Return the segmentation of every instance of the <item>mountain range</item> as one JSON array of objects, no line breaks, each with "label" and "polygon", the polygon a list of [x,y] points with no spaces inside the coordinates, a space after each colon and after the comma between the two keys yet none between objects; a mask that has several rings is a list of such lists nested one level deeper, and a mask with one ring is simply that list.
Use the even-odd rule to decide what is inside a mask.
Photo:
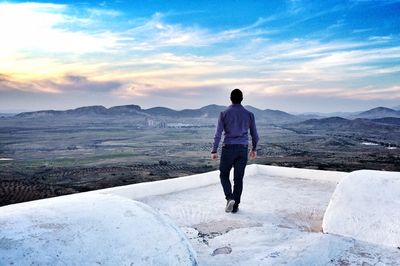
[{"label": "mountain range", "polygon": [[[48,117],[72,115],[77,116],[103,116],[118,115],[125,116],[129,115],[163,117],[180,118],[217,118],[222,111],[226,109],[226,106],[214,105],[210,105],[197,109],[174,110],[166,107],[155,107],[147,109],[143,109],[137,105],[130,105],[116,106],[108,108],[98,105],[94,106],[87,106],[63,111],[53,110],[46,110],[30,112],[25,112],[15,115],[15,117],[22,118],[31,118],[48,116]],[[300,116],[293,115],[279,110],[275,110],[267,109],[263,110],[250,106],[246,106],[247,109],[255,114],[258,118],[270,120],[272,122],[276,121],[287,122],[293,122],[303,120],[299,118]]]},{"label": "mountain range", "polygon": [[[270,124],[289,124],[293,127],[300,128],[306,130],[314,128],[335,129],[358,129],[365,130],[371,127],[387,128],[400,126],[400,111],[384,107],[378,107],[363,112],[355,113],[340,113],[340,116],[328,116],[331,114],[290,114],[284,111],[267,109],[263,110],[250,106],[244,106],[250,111],[254,113],[259,122]],[[116,106],[108,108],[100,105],[80,107],[63,111],[57,110],[46,110],[20,113],[12,117],[15,118],[40,118],[83,117],[93,117],[132,116],[148,118],[171,118],[175,119],[186,118],[211,118],[216,119],[219,115],[221,111],[225,110],[226,106],[216,105],[210,105],[197,109],[174,110],[166,107],[155,107],[147,109],[143,109],[138,105],[128,105]]]}]

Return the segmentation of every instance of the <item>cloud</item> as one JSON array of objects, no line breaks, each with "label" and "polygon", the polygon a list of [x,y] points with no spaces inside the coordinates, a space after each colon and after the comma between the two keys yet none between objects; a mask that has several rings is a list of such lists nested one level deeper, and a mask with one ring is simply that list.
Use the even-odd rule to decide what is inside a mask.
[{"label": "cloud", "polygon": [[[5,58],[20,53],[25,53],[32,54],[39,53],[43,54],[60,53],[70,53],[79,54],[83,53],[104,52],[117,46],[118,41],[118,37],[106,31],[95,33],[80,31],[68,30],[78,25],[82,22],[82,18],[69,14],[67,5],[57,4],[35,3],[20,3],[16,4],[4,3],[0,3],[0,33],[3,37],[0,43],[0,58]],[[86,17],[86,21],[91,20]]]},{"label": "cloud", "polygon": [[371,100],[375,99],[388,100],[399,100],[400,98],[400,86],[392,86],[390,87],[382,87],[378,88],[374,87],[367,87],[359,88],[350,92],[351,91],[344,91],[337,96],[347,98],[361,100]]},{"label": "cloud", "polygon": [[372,41],[387,42],[392,40],[392,36],[372,36],[368,38],[371,42]]},{"label": "cloud", "polygon": [[140,21],[141,24],[126,31],[122,32],[120,36],[123,36],[129,45],[131,50],[155,50],[164,47],[204,47],[222,43],[234,40],[270,34],[278,30],[266,30],[261,27],[267,22],[272,20],[275,17],[263,18],[259,18],[252,24],[242,27],[222,31],[214,32],[207,29],[196,26],[190,26],[179,24],[169,24],[164,21],[166,14],[159,13],[155,13],[149,20]]},{"label": "cloud", "polygon": [[102,18],[106,16],[107,17],[117,17],[122,15],[122,12],[116,10],[110,9],[89,8],[88,8],[87,11],[90,17],[100,17]]},{"label": "cloud", "polygon": [[159,88],[153,86],[153,85],[149,84],[134,82],[128,82],[116,90],[112,91],[112,95],[122,98],[129,99],[140,96],[148,96],[152,93],[159,91]]},{"label": "cloud", "polygon": [[19,78],[18,80],[10,76],[0,74],[0,91],[6,91],[17,90],[22,92],[37,93],[62,94],[75,93],[106,93],[114,90],[120,87],[122,84],[118,82],[114,81],[97,81],[88,79],[87,77],[75,75],[70,75],[58,78],[50,79],[33,80],[21,81]]},{"label": "cloud", "polygon": [[0,75],[0,92],[15,91],[29,92],[40,93],[56,94],[62,92],[56,87],[50,86],[45,82],[38,80],[40,81],[23,81],[15,79],[7,75],[1,74]]},{"label": "cloud", "polygon": [[120,82],[114,81],[101,81],[91,80],[84,76],[74,75],[68,75],[57,81],[58,82],[50,81],[46,82],[53,87],[58,89],[65,93],[69,93],[75,91],[78,92],[103,93],[112,91],[118,88],[122,85]]}]

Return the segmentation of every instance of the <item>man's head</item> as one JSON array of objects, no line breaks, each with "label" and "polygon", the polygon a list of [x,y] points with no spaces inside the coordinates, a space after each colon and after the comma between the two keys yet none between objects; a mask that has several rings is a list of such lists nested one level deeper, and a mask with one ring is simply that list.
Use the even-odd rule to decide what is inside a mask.
[{"label": "man's head", "polygon": [[242,91],[238,89],[233,89],[231,93],[230,98],[233,104],[239,104],[241,103],[243,99],[243,95]]}]

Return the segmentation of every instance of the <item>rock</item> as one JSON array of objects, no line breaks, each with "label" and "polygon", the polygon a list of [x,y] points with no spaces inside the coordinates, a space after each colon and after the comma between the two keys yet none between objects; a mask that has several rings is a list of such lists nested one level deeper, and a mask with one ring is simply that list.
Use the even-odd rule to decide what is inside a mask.
[{"label": "rock", "polygon": [[232,252],[232,248],[231,248],[227,246],[219,248],[218,248],[213,251],[212,256],[223,254],[230,254]]}]

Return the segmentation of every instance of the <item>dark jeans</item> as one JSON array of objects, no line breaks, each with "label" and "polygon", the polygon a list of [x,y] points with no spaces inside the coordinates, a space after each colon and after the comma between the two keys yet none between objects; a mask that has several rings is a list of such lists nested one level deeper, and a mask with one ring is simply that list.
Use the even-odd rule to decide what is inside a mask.
[{"label": "dark jeans", "polygon": [[[243,186],[243,178],[248,157],[248,149],[247,145],[235,144],[224,144],[222,148],[221,158],[220,163],[220,179],[224,192],[226,200],[234,199],[236,204],[239,204],[242,192]],[[232,167],[234,167],[234,179],[233,194],[229,176]]]}]

